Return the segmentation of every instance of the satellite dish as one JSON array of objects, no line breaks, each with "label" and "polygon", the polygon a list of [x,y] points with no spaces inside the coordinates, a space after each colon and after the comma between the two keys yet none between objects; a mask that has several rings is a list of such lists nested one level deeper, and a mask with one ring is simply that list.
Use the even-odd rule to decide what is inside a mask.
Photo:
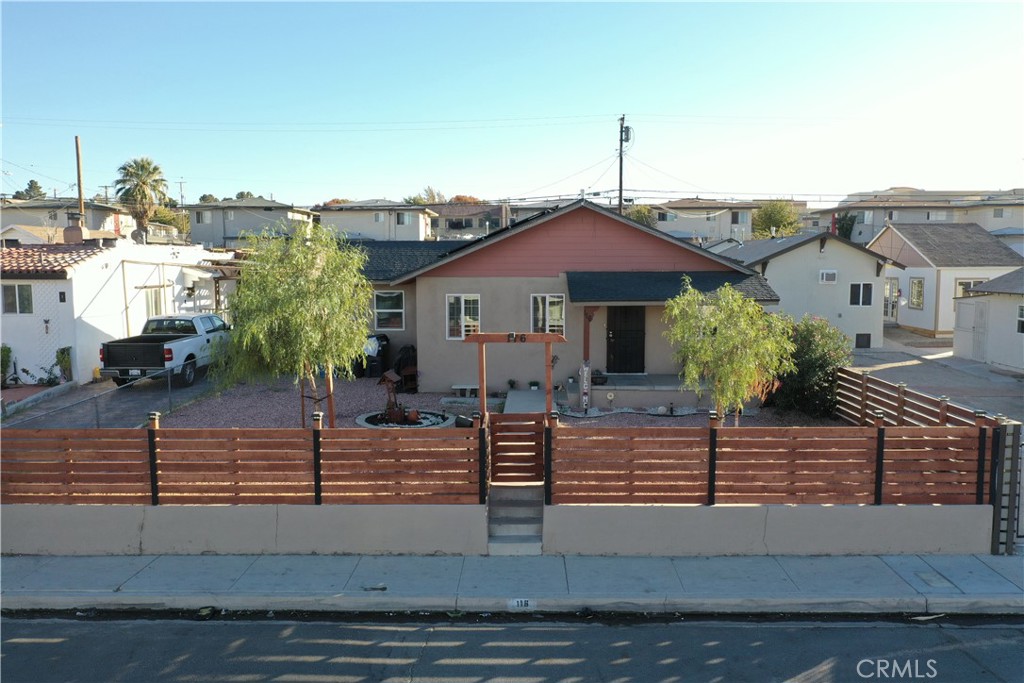
[{"label": "satellite dish", "polygon": [[612,401],[615,397],[615,393],[613,392],[608,392],[606,395],[607,400]]}]

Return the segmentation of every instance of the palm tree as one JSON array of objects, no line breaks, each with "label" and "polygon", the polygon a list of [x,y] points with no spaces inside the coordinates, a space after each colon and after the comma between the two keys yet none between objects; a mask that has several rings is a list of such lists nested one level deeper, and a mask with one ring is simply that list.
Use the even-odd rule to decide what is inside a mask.
[{"label": "palm tree", "polygon": [[118,170],[120,177],[115,180],[116,195],[125,205],[136,222],[138,230],[145,232],[149,221],[157,207],[166,201],[167,184],[160,167],[147,157],[128,160]]}]

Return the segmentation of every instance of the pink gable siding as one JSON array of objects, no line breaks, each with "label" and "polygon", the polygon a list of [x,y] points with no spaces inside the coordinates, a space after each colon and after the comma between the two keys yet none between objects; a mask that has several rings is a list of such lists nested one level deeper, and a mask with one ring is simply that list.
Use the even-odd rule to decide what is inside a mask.
[{"label": "pink gable siding", "polygon": [[429,271],[431,276],[446,277],[553,277],[569,271],[728,271],[729,267],[686,248],[631,227],[587,208],[580,208],[509,237]]},{"label": "pink gable siding", "polygon": [[872,243],[871,250],[876,252],[900,263],[907,267],[931,267],[919,252],[895,231],[889,228],[879,238]]}]

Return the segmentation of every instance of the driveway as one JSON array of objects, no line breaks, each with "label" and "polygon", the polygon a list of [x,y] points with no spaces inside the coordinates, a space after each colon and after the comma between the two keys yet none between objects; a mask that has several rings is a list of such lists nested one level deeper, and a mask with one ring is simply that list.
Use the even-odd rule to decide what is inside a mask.
[{"label": "driveway", "polygon": [[945,395],[954,403],[977,410],[983,410],[992,415],[1002,414],[1014,420],[1024,422],[1024,375],[996,369],[984,363],[952,357],[952,340],[937,340],[922,336],[897,328],[886,328],[883,348],[854,350],[853,368],[870,370],[872,376],[893,383],[905,382],[909,389],[936,396]]}]

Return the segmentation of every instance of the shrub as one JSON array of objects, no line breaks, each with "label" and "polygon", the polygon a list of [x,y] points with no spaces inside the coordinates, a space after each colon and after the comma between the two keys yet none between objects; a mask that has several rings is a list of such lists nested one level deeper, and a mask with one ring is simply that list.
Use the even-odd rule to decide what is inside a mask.
[{"label": "shrub", "polygon": [[3,343],[0,347],[0,366],[2,366],[2,376],[5,382],[6,381],[11,363],[12,357],[12,351],[11,347]]},{"label": "shrub", "polygon": [[69,381],[72,379],[72,370],[71,347],[60,347],[56,353],[56,361],[65,379]]},{"label": "shrub", "polygon": [[824,417],[834,414],[836,403],[837,370],[849,364],[852,359],[852,342],[848,336],[824,319],[805,315],[793,328],[793,340],[795,347],[793,357],[796,370],[781,377],[781,383],[772,397],[771,405],[784,410],[797,410],[814,417]]}]

